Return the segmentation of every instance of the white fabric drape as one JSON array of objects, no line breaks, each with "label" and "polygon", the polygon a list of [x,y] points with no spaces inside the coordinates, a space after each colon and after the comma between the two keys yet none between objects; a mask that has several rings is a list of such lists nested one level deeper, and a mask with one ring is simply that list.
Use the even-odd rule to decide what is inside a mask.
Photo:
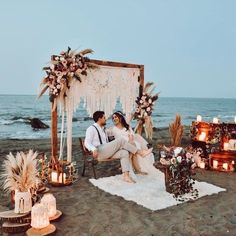
[{"label": "white fabric drape", "polygon": [[135,101],[139,91],[139,84],[138,79],[140,72],[138,68],[121,68],[115,67],[101,66],[97,69],[89,70],[87,72],[87,76],[81,76],[82,82],[77,81],[73,80],[70,85],[70,89],[68,91],[65,103],[66,104],[67,122],[67,161],[71,161],[72,153],[72,123],[73,113],[79,105],[82,97],[85,102],[85,107],[90,117],[97,110],[103,110],[108,118],[112,114],[119,98],[122,105],[123,112],[126,113],[127,119],[129,119],[133,110],[135,105]]}]

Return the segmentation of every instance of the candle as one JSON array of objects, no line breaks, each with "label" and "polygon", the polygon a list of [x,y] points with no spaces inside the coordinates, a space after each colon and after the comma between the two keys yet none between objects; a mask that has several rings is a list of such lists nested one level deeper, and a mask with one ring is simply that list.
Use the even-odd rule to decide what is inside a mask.
[{"label": "candle", "polygon": [[52,194],[48,193],[46,194],[42,197],[41,202],[47,209],[48,213],[48,216],[51,217],[55,216],[57,212],[56,207],[56,199]]},{"label": "candle", "polygon": [[49,224],[49,218],[48,214],[47,209],[42,203],[37,203],[32,207],[31,214],[31,225],[33,228],[40,229],[47,227]]},{"label": "candle", "polygon": [[223,169],[228,170],[228,163],[223,163]]},{"label": "candle", "polygon": [[205,169],[205,162],[200,162],[200,167],[201,169]]},{"label": "candle", "polygon": [[219,122],[218,118],[214,117],[213,119],[213,123],[218,124]]},{"label": "candle", "polygon": [[[51,181],[54,182],[65,183],[66,179],[66,175],[67,174],[63,173],[63,177],[61,172],[58,179],[58,173],[54,171],[52,171],[51,176]],[[64,181],[62,181],[62,176],[63,178]]]},{"label": "candle", "polygon": [[197,122],[201,122],[202,120],[202,116],[201,115],[197,115],[197,120],[196,118]]},{"label": "candle", "polygon": [[226,142],[225,144],[224,142],[223,149],[225,150],[229,150],[230,145],[228,145],[230,144]]},{"label": "candle", "polygon": [[201,134],[199,136],[199,141],[205,141],[206,137],[206,132],[201,132]]},{"label": "candle", "polygon": [[218,165],[218,161],[217,160],[213,160],[213,168],[216,169],[217,169]]}]

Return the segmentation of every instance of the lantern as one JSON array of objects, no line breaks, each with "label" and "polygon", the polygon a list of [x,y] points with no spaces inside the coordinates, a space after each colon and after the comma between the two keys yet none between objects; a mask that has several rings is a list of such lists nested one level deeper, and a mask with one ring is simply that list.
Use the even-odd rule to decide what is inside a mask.
[{"label": "lantern", "polygon": [[31,225],[33,228],[40,229],[47,227],[49,224],[49,218],[47,208],[41,203],[37,203],[32,207],[31,214]]},{"label": "lantern", "polygon": [[51,217],[55,216],[57,212],[56,205],[56,199],[52,194],[48,193],[46,194],[42,197],[41,202],[47,209],[48,212],[48,216]]},{"label": "lantern", "polygon": [[205,162],[200,162],[200,165],[199,165],[201,169],[205,169]]},{"label": "lantern", "polygon": [[66,174],[64,173],[57,174],[59,173],[55,171],[52,171],[51,176],[51,181],[55,183],[65,183],[66,181]]}]

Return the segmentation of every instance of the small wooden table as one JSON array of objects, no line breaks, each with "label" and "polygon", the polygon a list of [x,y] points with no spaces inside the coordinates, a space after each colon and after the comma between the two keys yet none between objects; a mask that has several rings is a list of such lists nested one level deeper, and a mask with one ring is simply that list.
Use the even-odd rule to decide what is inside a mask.
[{"label": "small wooden table", "polygon": [[236,151],[221,151],[219,152],[213,153],[209,155],[209,163],[210,169],[215,170],[217,170],[227,172],[231,172],[236,171]]},{"label": "small wooden table", "polygon": [[2,227],[3,232],[10,233],[17,233],[26,231],[29,227],[30,229],[30,213],[26,213],[18,214],[13,211],[15,210],[10,210],[8,211],[0,212],[0,218],[2,222],[3,222]]}]

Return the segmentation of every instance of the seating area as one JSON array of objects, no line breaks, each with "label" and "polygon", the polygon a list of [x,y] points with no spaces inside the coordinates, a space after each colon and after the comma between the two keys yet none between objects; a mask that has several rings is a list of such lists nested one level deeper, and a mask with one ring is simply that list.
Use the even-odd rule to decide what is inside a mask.
[{"label": "seating area", "polygon": [[94,159],[92,153],[93,152],[88,151],[84,145],[84,138],[80,137],[79,140],[80,147],[82,151],[83,159],[83,165],[82,176],[86,176],[85,175],[86,168],[92,167],[94,178],[97,179],[96,169],[96,165],[100,163],[105,162],[117,161],[117,159],[111,158],[103,160]]}]

